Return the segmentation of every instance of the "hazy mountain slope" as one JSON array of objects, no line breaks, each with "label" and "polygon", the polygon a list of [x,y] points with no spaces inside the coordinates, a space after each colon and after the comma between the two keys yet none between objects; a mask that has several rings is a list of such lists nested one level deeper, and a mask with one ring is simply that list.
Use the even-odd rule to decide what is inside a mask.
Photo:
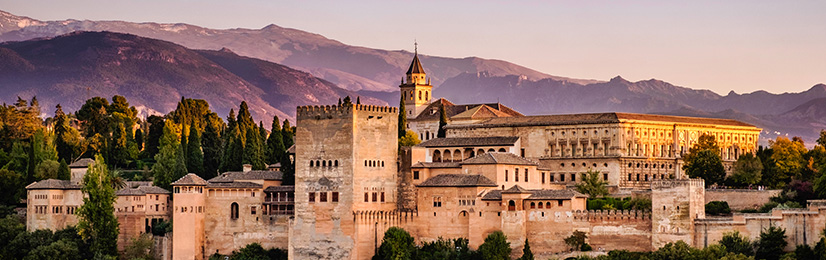
[{"label": "hazy mountain slope", "polygon": [[[296,102],[303,105],[322,104],[332,104],[342,95],[356,95],[306,73],[268,62],[239,56],[226,52],[194,51],[173,43],[126,34],[103,32],[77,32],[53,38],[0,44],[0,79],[0,99],[11,102],[18,96],[26,98],[37,95],[44,113],[51,114],[55,104],[61,103],[67,111],[77,110],[87,98],[94,96],[110,97],[114,95],[123,95],[134,105],[165,113],[173,109],[182,96],[207,100],[215,111],[225,116],[231,108],[237,108],[241,101],[247,101],[256,119],[269,122],[274,114],[282,118],[294,118]],[[300,93],[314,93],[322,97],[308,100]],[[242,69],[245,73],[235,74],[243,64],[255,65]],[[368,99],[366,103],[384,103],[374,99]]]},{"label": "hazy mountain slope", "polygon": [[[117,21],[87,21],[71,20],[46,22],[34,20],[18,30],[0,31],[0,41],[18,41],[41,37],[50,37],[78,30],[89,31],[109,31],[127,33],[174,42],[193,49],[207,49],[216,50],[226,47],[240,55],[262,59],[311,72],[346,89],[354,90],[395,91],[399,80],[409,64],[413,53],[402,51],[391,51],[352,46],[311,33],[272,25],[259,29],[237,29],[219,30],[184,24],[137,23]],[[591,80],[579,80],[552,76],[527,68],[503,61],[482,59],[473,57],[461,59],[419,55],[428,66],[428,71],[433,80],[433,84],[437,86],[442,82],[461,73],[473,73],[485,71],[493,75],[525,75],[532,79],[552,78],[584,83],[595,82]]]}]

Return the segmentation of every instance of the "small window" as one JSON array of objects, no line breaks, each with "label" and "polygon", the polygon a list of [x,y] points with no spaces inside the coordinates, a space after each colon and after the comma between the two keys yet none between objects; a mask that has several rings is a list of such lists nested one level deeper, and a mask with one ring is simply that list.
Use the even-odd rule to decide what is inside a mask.
[{"label": "small window", "polygon": [[519,180],[519,169],[517,168],[515,168],[515,172],[514,176],[515,182],[518,182]]},{"label": "small window", "polygon": [[419,171],[414,171],[413,174],[413,178],[414,180],[418,180],[419,178]]},{"label": "small window", "polygon": [[251,209],[251,215],[256,215],[257,211],[256,213],[257,209],[256,206],[252,206]]},{"label": "small window", "polygon": [[542,172],[541,175],[541,180],[542,184],[544,184],[546,180],[545,179],[545,172]]},{"label": "small window", "polygon": [[[231,219],[233,220],[238,219],[239,215],[239,207],[237,203],[233,202],[231,205]],[[182,211],[185,211],[185,208],[182,208]]]},{"label": "small window", "polygon": [[563,206],[563,200],[558,200],[558,206],[561,206],[559,207]]},{"label": "small window", "polygon": [[373,192],[372,195],[372,202],[377,202],[378,196],[377,192]]},{"label": "small window", "polygon": [[535,202],[531,202],[530,207],[531,209],[535,209],[536,207],[536,206]]},{"label": "small window", "polygon": [[380,202],[385,202],[385,192],[381,192],[380,195]]},{"label": "small window", "polygon": [[315,192],[309,192],[308,201],[311,203],[315,202],[315,194],[316,196]]},{"label": "small window", "polygon": [[607,181],[608,179],[608,174],[606,173],[607,174],[603,174],[603,180]]},{"label": "small window", "polygon": [[528,182],[529,180],[529,173],[528,169],[525,169],[524,178],[525,176],[525,182]]},{"label": "small window", "polygon": [[319,202],[327,202],[327,192],[320,192],[319,195]]},{"label": "small window", "polygon": [[549,180],[550,182],[554,182],[555,176],[554,174],[549,174]]},{"label": "small window", "polygon": [[368,202],[369,200],[369,195],[366,191],[364,194],[364,202]]},{"label": "small window", "polygon": [[335,160],[334,162],[334,166],[337,167],[339,166],[339,164],[338,160]]},{"label": "small window", "polygon": [[339,200],[339,193],[337,192],[332,192],[332,202],[338,202]]},{"label": "small window", "polygon": [[576,182],[576,174],[571,174],[571,180],[569,181],[573,182]]},{"label": "small window", "polygon": [[505,180],[507,183],[508,179],[508,174],[509,176],[508,170],[505,170]]}]

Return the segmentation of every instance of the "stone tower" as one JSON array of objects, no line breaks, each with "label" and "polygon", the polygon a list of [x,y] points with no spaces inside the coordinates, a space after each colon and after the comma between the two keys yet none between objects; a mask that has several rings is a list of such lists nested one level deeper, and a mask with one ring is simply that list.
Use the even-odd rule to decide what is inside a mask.
[{"label": "stone tower", "polygon": [[173,187],[173,199],[174,203],[173,212],[173,234],[175,237],[173,240],[172,259],[203,259],[208,258],[208,253],[204,252],[205,234],[204,224],[205,216],[205,200],[206,196],[204,192],[207,182],[195,174],[190,173],[171,184]]},{"label": "stone tower", "polygon": [[701,179],[664,179],[651,182],[652,214],[652,248],[659,248],[668,243],[675,242],[681,240],[692,246],[697,246],[694,240],[694,220],[705,218],[705,210],[704,181]]},{"label": "stone tower", "polygon": [[432,96],[432,87],[430,83],[430,79],[426,77],[426,74],[419,60],[416,49],[413,60],[406,74],[406,79],[400,84],[401,98],[404,101],[407,118],[415,118],[430,104]]},{"label": "stone tower", "polygon": [[371,222],[367,224],[356,222],[356,215],[361,212],[384,214],[396,211],[397,185],[397,108],[352,104],[340,106],[315,106],[297,107],[296,139],[295,216],[289,248],[290,259],[368,259],[374,255],[375,241],[380,240],[384,229]]}]

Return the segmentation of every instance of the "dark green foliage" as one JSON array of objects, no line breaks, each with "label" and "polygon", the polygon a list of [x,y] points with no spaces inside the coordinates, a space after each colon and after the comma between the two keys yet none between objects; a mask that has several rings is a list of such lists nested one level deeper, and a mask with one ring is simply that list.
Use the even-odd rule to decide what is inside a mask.
[{"label": "dark green foliage", "polygon": [[188,172],[194,173],[204,178],[208,178],[204,174],[204,154],[202,150],[201,145],[200,133],[197,132],[197,127],[193,124],[189,127],[189,131],[187,144],[188,146],[186,150],[187,154],[186,163]]},{"label": "dark green foliage", "polygon": [[89,244],[78,235],[77,229],[71,227],[53,232],[49,230],[39,230],[32,232],[27,232],[21,219],[14,216],[10,216],[0,219],[0,240],[5,242],[0,244],[0,259],[91,259],[92,255],[89,249]]},{"label": "dark green foliage", "polygon": [[510,244],[507,240],[507,238],[502,231],[494,231],[485,238],[484,243],[480,245],[477,251],[481,255],[482,259],[489,260],[508,260],[512,249],[511,250]]},{"label": "dark green foliage", "polygon": [[290,122],[286,119],[283,121],[282,128],[282,138],[284,145],[285,148],[288,149],[292,146],[294,145],[294,140],[295,128],[291,126]]},{"label": "dark green foliage", "polygon": [[79,155],[82,144],[79,132],[74,128],[69,125],[69,119],[62,109],[62,107],[58,104],[56,108],[54,119],[54,130],[56,151],[59,159],[69,162],[73,161]]},{"label": "dark green foliage", "polygon": [[[529,242],[526,238],[525,240],[525,243],[523,249],[523,255],[517,260],[534,260],[534,256],[530,248]],[[581,250],[584,251],[590,251],[590,245],[588,249],[589,250]]]},{"label": "dark green foliage", "polygon": [[144,150],[144,154],[145,158],[153,158],[159,152],[160,146],[160,140],[163,133],[165,122],[164,118],[157,116],[153,115],[148,117],[147,121],[150,125],[146,140],[146,144]]},{"label": "dark green foliage", "polygon": [[693,247],[692,249],[689,245],[682,241],[679,241],[675,243],[669,243],[655,251],[651,255],[651,259],[656,260],[671,260],[688,259],[692,252]]},{"label": "dark green foliage", "polygon": [[573,231],[572,235],[564,239],[564,242],[573,250],[580,250],[584,244],[586,244],[587,235],[584,232],[576,230],[574,231]]},{"label": "dark green foliage", "polygon": [[584,244],[580,247],[580,251],[587,252],[587,251],[591,251],[592,249],[591,245],[590,245],[586,243]]},{"label": "dark green foliage", "polygon": [[705,205],[705,210],[706,214],[711,215],[716,215],[718,216],[723,215],[727,215],[731,214],[731,210],[727,202],[723,201],[711,201]]},{"label": "dark green foliage", "polygon": [[[381,245],[379,246],[377,254],[374,259],[388,260],[407,259],[413,259],[416,252],[416,248],[413,237],[408,232],[401,228],[395,227],[390,227],[384,234]],[[348,102],[350,98],[346,98],[344,102]]]},{"label": "dark green foliage", "polygon": [[219,131],[213,124],[207,124],[202,137],[202,148],[204,160],[203,161],[203,167],[204,177],[207,179],[217,176],[221,160],[222,150],[223,150],[222,143]]},{"label": "dark green foliage", "polygon": [[108,143],[110,143],[109,159],[109,163],[114,167],[121,168],[125,167],[128,161],[131,161],[131,158],[127,150],[127,136],[125,128],[122,123],[117,123],[116,127],[113,129],[112,140]]},{"label": "dark green foliage", "polygon": [[117,240],[119,223],[114,215],[115,189],[116,178],[108,169],[102,156],[96,155],[94,164],[90,164],[89,168],[83,179],[83,185],[82,190],[85,195],[82,206],[78,210],[78,226],[79,234],[86,240],[91,240],[91,251],[96,254],[100,254],[108,256],[116,256],[118,252],[117,249]]},{"label": "dark green foliage", "polygon": [[745,187],[751,185],[755,185],[759,183],[762,177],[763,164],[759,157],[754,156],[750,153],[745,153],[738,158],[734,165],[733,174],[728,178],[727,183],[733,186]]},{"label": "dark green foliage", "polygon": [[295,183],[295,167],[294,163],[290,160],[290,156],[289,155],[285,153],[281,160],[281,171],[283,174],[282,181],[282,185],[294,185]]},{"label": "dark green foliage", "polygon": [[272,248],[268,250],[263,249],[261,245],[257,243],[252,243],[238,250],[233,252],[231,256],[224,256],[216,253],[209,257],[210,260],[221,260],[225,259],[236,260],[287,260],[287,251],[279,248]]},{"label": "dark green foliage", "polygon": [[644,198],[623,198],[606,197],[602,198],[588,198],[587,203],[587,210],[634,210],[651,211],[651,200]]},{"label": "dark green foliage", "polygon": [[156,236],[163,236],[167,234],[168,233],[172,232],[172,222],[170,221],[161,221],[157,223],[152,227],[152,234]]},{"label": "dark green foliage", "polygon": [[589,195],[592,198],[597,198],[602,197],[609,194],[607,187],[607,181],[604,181],[602,175],[600,171],[596,171],[589,169],[583,179],[583,180],[576,184],[576,189],[581,193]]},{"label": "dark green foliage", "polygon": [[351,105],[353,104],[350,97],[349,96],[349,95],[345,97],[342,104],[345,105]]},{"label": "dark green foliage", "polygon": [[140,129],[136,129],[134,136],[134,142],[136,143],[138,151],[139,151],[143,150],[144,144],[144,140],[143,131]]},{"label": "dark green foliage", "polygon": [[94,97],[87,100],[81,108],[76,113],[77,118],[81,123],[81,128],[85,137],[91,137],[96,134],[100,134],[104,136],[108,136],[109,130],[109,120],[105,109],[109,106],[109,102],[105,98],[99,97]]},{"label": "dark green foliage", "polygon": [[143,233],[137,237],[131,239],[125,247],[121,255],[122,259],[139,260],[150,260],[154,258],[154,241],[151,235]]},{"label": "dark green foliage", "polygon": [[170,183],[187,174],[185,159],[177,133],[176,125],[170,121],[166,121],[163,131],[163,135],[160,141],[161,147],[159,153],[155,155],[155,159],[156,163],[152,166],[152,171],[154,175],[154,184],[159,187],[169,190],[171,190]]},{"label": "dark green foliage", "polygon": [[773,226],[768,227],[770,228],[765,229],[761,232],[760,237],[756,244],[756,251],[755,256],[759,259],[775,260],[780,258],[783,254],[783,248],[785,248],[787,244],[785,230],[781,228]]},{"label": "dark green foliage", "polygon": [[687,159],[683,168],[687,175],[693,178],[700,178],[704,179],[707,186],[714,184],[722,184],[725,176],[725,170],[720,157],[715,151],[709,150],[702,150],[691,156],[689,161]]},{"label": "dark green foliage", "polygon": [[281,162],[282,157],[285,156],[286,150],[284,145],[280,122],[279,118],[276,116],[274,116],[271,128],[271,132],[266,142],[267,146],[266,153],[267,163],[272,164],[276,163]]},{"label": "dark green foliage", "polygon": [[406,110],[403,98],[400,98],[398,121],[398,138],[401,138],[406,135],[407,131],[407,121]]},{"label": "dark green foliage", "polygon": [[224,160],[222,161],[221,172],[232,171],[240,171],[242,168],[242,163],[244,150],[243,143],[241,136],[240,130],[235,129],[227,135],[227,139],[226,144],[224,151]]},{"label": "dark green foliage", "polygon": [[794,251],[794,255],[796,259],[818,259],[819,257],[809,245],[803,244],[805,245],[798,245]]},{"label": "dark green foliage", "polygon": [[453,259],[465,260],[478,259],[479,255],[475,252],[469,249],[468,244],[468,240],[465,238],[459,238],[451,240],[439,238],[438,240],[430,242],[424,242],[419,250],[418,248],[415,259],[422,260]]},{"label": "dark green foliage", "polygon": [[248,130],[246,136],[246,143],[243,150],[243,154],[242,163],[252,165],[252,169],[257,170],[264,170],[266,166],[263,159],[263,148],[261,143],[258,129],[254,127],[254,128]]},{"label": "dark green foliage", "polygon": [[448,122],[448,120],[444,106],[444,104],[440,104],[439,111],[440,115],[439,120],[439,126],[437,134],[438,139],[439,138],[445,138],[446,136],[446,131],[445,127],[447,126]]},{"label": "dark green foliage", "polygon": [[724,235],[719,242],[719,244],[725,247],[726,251],[732,253],[737,254],[741,254],[745,255],[750,256],[754,254],[754,248],[752,244],[749,239],[741,235],[736,231],[733,232],[724,234]]},{"label": "dark green foliage", "polygon": [[18,204],[19,200],[25,193],[24,177],[20,174],[8,169],[0,169],[0,204],[5,205],[14,205]]}]

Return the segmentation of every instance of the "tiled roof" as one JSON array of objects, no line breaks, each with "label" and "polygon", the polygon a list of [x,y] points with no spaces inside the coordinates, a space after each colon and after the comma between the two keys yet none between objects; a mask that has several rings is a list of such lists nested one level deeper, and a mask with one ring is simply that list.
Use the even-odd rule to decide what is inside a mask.
[{"label": "tiled roof", "polygon": [[94,161],[93,159],[89,158],[82,158],[74,162],[69,165],[70,168],[87,168],[89,164],[93,163]]},{"label": "tiled roof", "polygon": [[587,198],[588,196],[579,192],[571,190],[548,190],[544,189],[540,190],[527,190],[516,185],[516,186],[504,191],[500,190],[491,190],[484,195],[483,194],[482,200],[501,200],[502,193],[509,193],[510,190],[518,187],[519,192],[510,192],[511,193],[528,193],[532,194],[525,200],[541,200],[560,199],[583,198]]},{"label": "tiled roof", "polygon": [[500,137],[495,136],[491,137],[459,137],[439,138],[428,140],[417,145],[419,147],[454,147],[477,146],[513,146],[519,139],[519,137],[511,136],[502,136]]},{"label": "tiled roof", "polygon": [[284,186],[271,186],[267,187],[264,191],[266,192],[270,192],[289,191],[293,191],[295,190],[295,186],[290,185],[286,185]]},{"label": "tiled roof", "polygon": [[79,185],[73,184],[68,180],[47,179],[42,181],[34,182],[25,187],[29,190],[42,189],[57,189],[62,190],[79,189],[82,187]]},{"label": "tiled roof", "polygon": [[406,74],[419,73],[425,73],[425,72],[417,55],[418,54],[415,54],[413,60]]},{"label": "tiled roof", "polygon": [[238,180],[281,180],[283,176],[283,173],[279,171],[266,171],[254,170],[256,171],[238,172],[226,172],[207,181],[210,182],[232,182]]},{"label": "tiled roof", "polygon": [[522,193],[529,193],[529,190],[526,189],[518,185],[515,185],[511,187],[501,192],[505,194]]},{"label": "tiled roof", "polygon": [[416,186],[421,187],[496,187],[497,185],[492,181],[484,176],[480,175],[456,174],[441,174],[430,178]]},{"label": "tiled roof", "polygon": [[417,162],[410,167],[412,168],[461,168],[460,162]]},{"label": "tiled roof", "polygon": [[276,163],[274,164],[268,165],[267,169],[268,168],[279,168],[281,167],[281,163]]},{"label": "tiled roof", "polygon": [[468,159],[462,162],[463,165],[468,164],[496,164],[519,165],[538,165],[536,162],[520,157],[508,152],[488,152]]},{"label": "tiled roof", "polygon": [[626,113],[612,112],[610,113],[599,113],[577,114],[553,115],[525,116],[521,117],[499,117],[486,120],[477,124],[457,125],[449,125],[448,128],[498,127],[501,126],[537,126],[560,125],[595,124],[618,123],[632,121],[650,121],[672,123],[712,125],[723,125],[743,127],[754,127],[756,126],[735,120],[727,119],[688,117],[646,114]]},{"label": "tiled roof", "polygon": [[170,184],[173,185],[195,185],[202,186],[207,185],[207,181],[206,181],[200,177],[193,173],[190,173]]},{"label": "tiled roof", "polygon": [[136,188],[125,188],[117,191],[115,195],[124,196],[133,196],[137,195],[156,194],[168,194],[172,193],[160,187],[154,186],[140,186]]},{"label": "tiled roof", "polygon": [[264,187],[260,184],[249,182],[214,182],[216,183],[211,182],[207,184],[208,189],[209,188],[260,188]]},{"label": "tiled roof", "polygon": [[[444,105],[446,116],[451,119],[464,119],[469,118],[480,119],[494,117],[522,117],[522,114],[510,108],[499,103],[475,104],[465,104],[457,105],[443,98],[441,98],[432,102],[415,118],[408,119],[411,121],[438,121],[440,116],[439,109],[441,105]],[[455,118],[453,117],[460,115],[460,116]],[[484,108],[479,106],[485,106]]]}]

